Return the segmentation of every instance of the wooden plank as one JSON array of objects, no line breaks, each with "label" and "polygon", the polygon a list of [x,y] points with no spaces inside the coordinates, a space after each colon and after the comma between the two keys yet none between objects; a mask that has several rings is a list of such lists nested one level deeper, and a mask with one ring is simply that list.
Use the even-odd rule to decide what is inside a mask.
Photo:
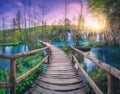
[{"label": "wooden plank", "polygon": [[66,59],[67,61],[68,57],[66,56],[53,56],[50,58],[53,58],[57,60]]},{"label": "wooden plank", "polygon": [[53,67],[48,67],[50,66],[47,67],[48,70],[52,70],[52,69],[55,70],[74,70],[76,68],[70,67],[54,67],[55,68],[53,69]]},{"label": "wooden plank", "polygon": [[55,63],[49,63],[49,66],[60,66],[62,64],[64,66],[75,66],[71,63],[65,62],[61,63],[63,62],[57,62]]},{"label": "wooden plank", "polygon": [[78,78],[74,78],[64,79],[58,79],[56,78],[57,79],[53,78],[55,79],[51,78],[42,77],[42,75],[39,79],[39,81],[43,81],[50,84],[50,83],[53,84],[62,84],[63,85],[68,84],[72,84],[81,82],[82,80]]},{"label": "wooden plank", "polygon": [[77,73],[76,75],[42,75],[44,74],[40,75],[47,78],[55,78],[64,79],[73,78],[77,78],[78,77]]},{"label": "wooden plank", "polygon": [[53,75],[51,74],[60,75],[64,75],[62,74],[67,75],[72,75],[70,74],[74,75],[76,73],[74,72],[65,73],[57,72],[46,72],[43,74],[47,74],[45,75],[49,74]]},{"label": "wooden plank", "polygon": [[72,90],[70,91],[78,89],[82,88],[81,89],[85,87],[86,86],[82,83],[68,84],[67,85],[65,84],[61,85],[57,84],[50,84],[45,82],[39,81],[36,82],[37,85],[45,88],[48,89],[60,91],[65,91]]},{"label": "wooden plank", "polygon": [[[38,81],[37,83],[39,87],[36,88],[32,91],[35,93],[46,94],[86,94],[88,91],[85,87],[83,89],[81,85],[85,86],[83,85],[83,81],[82,80],[79,76],[78,78],[78,74],[75,68],[68,57],[63,51],[58,48],[51,45],[49,45],[51,50],[50,62],[47,67],[47,68],[43,73],[40,77],[39,75]],[[33,91],[38,91],[36,92]],[[49,90],[51,91],[48,91]],[[79,91],[76,91],[77,90]],[[46,92],[47,91],[49,92]],[[60,91],[62,92],[59,92]]]},{"label": "wooden plank", "polygon": [[[35,94],[35,93],[38,94],[87,94],[88,92],[88,88],[87,87],[81,88],[83,89],[78,89],[70,91],[65,91],[67,92],[61,91],[57,91],[46,89],[36,85],[36,86],[35,90],[31,93],[29,94]],[[38,93],[36,93],[36,92],[37,92]],[[42,92],[43,93],[41,93],[41,92]]]},{"label": "wooden plank", "polygon": [[50,59],[50,63],[54,63],[58,62],[65,63],[65,62],[70,63],[70,60],[68,59],[62,59],[58,61],[59,60],[53,60],[55,59],[51,60]]},{"label": "wooden plank", "polygon": [[77,74],[76,71],[47,71],[44,73],[49,74]]},{"label": "wooden plank", "polygon": [[103,93],[94,82],[88,75],[84,70],[80,64],[79,63],[75,56],[73,54],[73,57],[78,66],[78,67],[81,71],[89,83],[96,94],[103,94]]},{"label": "wooden plank", "polygon": [[[43,72],[44,77],[48,77],[53,78],[54,77],[58,78],[56,77],[60,77],[60,79],[65,78],[74,78],[76,75],[78,78],[78,74],[65,74],[67,75],[61,74],[47,74],[47,75],[44,73]],[[79,77],[79,79],[80,79],[80,78]]]},{"label": "wooden plank", "polygon": [[75,72],[77,71],[73,68],[69,70],[70,69],[56,69],[50,68],[48,69],[47,67],[46,71],[60,71],[58,72],[62,71],[66,71],[64,72],[69,71],[75,71]]},{"label": "wooden plank", "polygon": [[[64,63],[63,64],[57,64],[57,63],[54,65],[54,64],[47,65],[50,67],[54,68],[54,67],[62,67],[62,66],[67,68],[68,67],[69,68],[69,67],[74,67],[72,64],[64,64]],[[63,65],[61,66],[61,65]]]}]

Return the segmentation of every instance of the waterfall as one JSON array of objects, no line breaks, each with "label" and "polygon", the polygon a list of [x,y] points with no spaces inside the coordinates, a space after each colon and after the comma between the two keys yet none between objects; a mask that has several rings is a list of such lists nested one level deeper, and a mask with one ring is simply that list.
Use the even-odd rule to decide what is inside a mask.
[{"label": "waterfall", "polygon": [[74,44],[74,41],[72,36],[73,36],[72,30],[70,30],[66,33],[68,34],[68,38],[67,41],[68,45],[70,45]]},{"label": "waterfall", "polygon": [[88,41],[89,34],[86,32],[88,31],[82,30],[81,35],[82,33],[82,38],[84,41]]},{"label": "waterfall", "polygon": [[97,42],[101,41],[100,38],[100,34],[98,32],[96,36],[96,40]]},{"label": "waterfall", "polygon": [[100,42],[104,42],[104,34],[101,34],[97,33],[96,37],[96,41],[98,42],[102,41]]},{"label": "waterfall", "polygon": [[104,42],[104,34],[102,34],[101,41]]}]

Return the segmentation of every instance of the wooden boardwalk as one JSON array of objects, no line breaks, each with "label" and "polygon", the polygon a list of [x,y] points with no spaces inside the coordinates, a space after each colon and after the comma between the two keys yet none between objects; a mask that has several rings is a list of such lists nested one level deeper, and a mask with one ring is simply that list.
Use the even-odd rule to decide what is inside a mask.
[{"label": "wooden boardwalk", "polygon": [[34,86],[32,93],[30,94],[86,94],[88,93],[88,89],[84,83],[83,82],[81,78],[79,77],[77,72],[75,68],[68,57],[67,54],[66,54],[60,49],[56,47],[51,45],[50,48],[51,52],[50,59],[50,63],[49,63],[47,68],[41,76],[37,79],[35,87]]}]

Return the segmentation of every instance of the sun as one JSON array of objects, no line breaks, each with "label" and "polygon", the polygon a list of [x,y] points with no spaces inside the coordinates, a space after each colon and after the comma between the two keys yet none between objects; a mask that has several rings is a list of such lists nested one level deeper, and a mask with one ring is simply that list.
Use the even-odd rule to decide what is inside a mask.
[{"label": "sun", "polygon": [[91,25],[91,28],[96,31],[100,31],[103,30],[104,27],[105,26],[98,23],[95,23]]}]

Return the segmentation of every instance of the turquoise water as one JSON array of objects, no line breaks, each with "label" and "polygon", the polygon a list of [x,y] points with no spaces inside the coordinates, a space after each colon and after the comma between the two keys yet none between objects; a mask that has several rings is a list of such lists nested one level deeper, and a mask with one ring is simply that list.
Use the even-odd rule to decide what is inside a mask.
[{"label": "turquoise water", "polygon": [[[77,44],[76,43],[76,41],[72,40],[70,41],[65,41],[67,42],[63,41],[52,41],[52,43],[54,46],[58,46],[58,47],[67,45],[68,46]],[[89,42],[87,41],[81,40],[83,41],[79,41],[79,44],[85,44]]]},{"label": "turquoise water", "polygon": [[[93,48],[90,50],[90,55],[108,64],[119,69],[120,69],[120,46],[111,46],[113,47],[108,46],[104,47],[106,46],[103,47]],[[92,68],[96,66],[96,65],[89,60],[87,59],[85,59],[85,61],[87,65],[88,69],[87,67],[88,71],[91,70],[92,70]],[[52,44],[56,46],[65,46],[65,42],[63,41],[53,41]],[[79,44],[82,44],[80,45],[85,44],[89,42],[82,40],[84,41],[79,41]],[[68,43],[68,45],[75,45],[76,42],[74,40],[72,43]]]},{"label": "turquoise water", "polygon": [[[117,68],[120,69],[120,46],[115,46],[111,47],[104,47],[92,48],[90,52],[90,56],[91,55],[98,59],[111,65],[112,66]],[[0,46],[0,54],[13,54],[27,51],[31,48],[27,46],[29,45],[21,44],[17,46]],[[0,57],[0,67],[9,67],[10,61],[9,59],[1,59]],[[52,44],[56,46],[64,46],[65,44],[65,42],[61,41],[53,41]],[[86,59],[85,60],[85,61],[88,67],[88,71],[89,70],[96,65],[94,64],[90,61]],[[87,43],[87,41],[79,41],[79,44],[83,44]],[[75,41],[70,44],[74,45],[75,43]]]},{"label": "turquoise water", "polygon": [[[16,46],[0,46],[0,54],[10,54],[8,55],[13,54],[14,54],[22,52],[28,51],[29,49],[28,45],[22,44],[20,44]],[[7,69],[10,65],[10,60],[8,59],[4,59],[0,58],[0,67],[4,67],[3,68],[7,67]]]},{"label": "turquoise water", "polygon": [[[92,48],[90,52],[90,55],[108,64],[118,69],[120,69],[120,46],[116,46],[108,47],[109,46],[105,47]],[[87,59],[85,59],[85,63],[87,64],[87,70],[89,71],[96,67],[96,65],[89,60]]]},{"label": "turquoise water", "polygon": [[113,47],[106,47],[96,48],[92,48],[91,51],[93,53],[94,57],[95,57],[100,60],[109,64],[115,67],[120,69],[120,46],[115,46]]}]

